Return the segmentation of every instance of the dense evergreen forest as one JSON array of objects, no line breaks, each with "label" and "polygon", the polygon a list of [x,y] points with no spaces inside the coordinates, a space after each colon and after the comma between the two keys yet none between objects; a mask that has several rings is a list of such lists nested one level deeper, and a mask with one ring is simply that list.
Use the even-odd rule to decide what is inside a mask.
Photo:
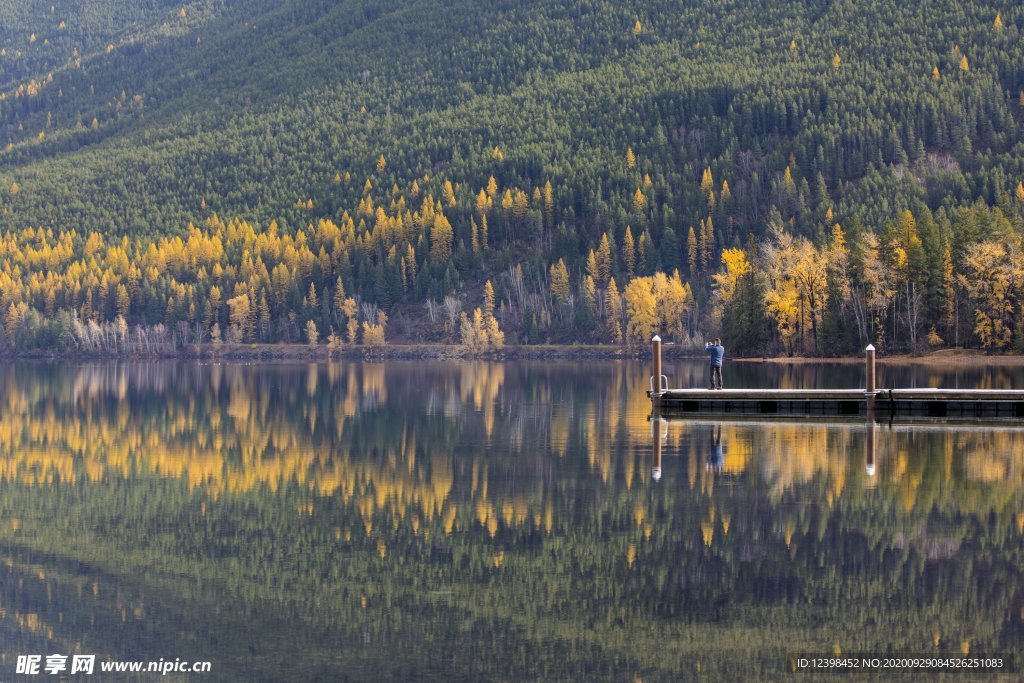
[{"label": "dense evergreen forest", "polygon": [[5,350],[143,351],[202,340],[381,344],[390,341],[452,341],[483,350],[507,342],[637,343],[658,330],[684,345],[720,335],[736,353],[849,354],[871,341],[887,352],[965,345],[995,350],[1024,348],[1024,146],[1019,133],[1024,104],[1024,8],[1015,3],[933,0],[924,3],[750,0],[721,3],[504,2],[229,0],[34,3],[14,0],[0,6],[0,307]]}]

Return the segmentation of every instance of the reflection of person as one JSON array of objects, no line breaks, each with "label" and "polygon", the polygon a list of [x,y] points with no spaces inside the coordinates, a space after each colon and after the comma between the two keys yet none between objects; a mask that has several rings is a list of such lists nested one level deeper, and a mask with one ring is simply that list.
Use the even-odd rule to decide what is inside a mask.
[{"label": "reflection of person", "polygon": [[707,469],[717,472],[721,472],[724,466],[724,452],[721,440],[721,425],[717,424],[712,427],[712,445],[708,457]]},{"label": "reflection of person", "polygon": [[709,353],[710,363],[710,383],[709,390],[719,389],[723,389],[722,372],[722,367],[725,349],[721,344],[721,340],[716,338],[713,343],[709,342],[705,343],[705,349]]}]

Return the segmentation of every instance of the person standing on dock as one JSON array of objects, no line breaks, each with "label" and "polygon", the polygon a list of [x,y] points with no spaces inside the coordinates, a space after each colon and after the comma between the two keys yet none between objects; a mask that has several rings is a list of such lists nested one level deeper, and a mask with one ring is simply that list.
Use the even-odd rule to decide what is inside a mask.
[{"label": "person standing on dock", "polygon": [[709,390],[723,389],[722,370],[725,349],[721,344],[721,340],[717,337],[713,343],[708,341],[705,345],[705,349],[709,352],[710,360],[710,383]]}]

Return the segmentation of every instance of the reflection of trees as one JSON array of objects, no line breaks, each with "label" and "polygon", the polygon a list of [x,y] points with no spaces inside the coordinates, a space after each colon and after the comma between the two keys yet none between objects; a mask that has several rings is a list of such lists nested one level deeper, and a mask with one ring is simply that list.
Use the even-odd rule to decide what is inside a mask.
[{"label": "reflection of trees", "polygon": [[[678,677],[696,669],[731,678],[777,670],[786,648],[956,652],[967,639],[975,650],[1020,652],[1024,598],[1018,567],[1024,543],[1024,434],[1016,430],[879,430],[877,476],[864,474],[862,425],[721,424],[725,460],[720,473],[705,467],[711,437],[706,423],[671,424],[665,444],[664,480],[651,483],[644,371],[628,364],[408,364],[289,367],[150,365],[6,368],[0,372],[0,555],[8,561],[0,595],[0,629],[20,637],[82,643],[83,649],[165,653],[168,645],[206,648],[212,659],[242,660],[256,641],[282,652],[308,652],[306,679],[358,661],[380,677],[400,676],[412,663],[439,674],[454,662],[472,677],[572,678],[583,670],[607,677]],[[284,677],[284,668],[239,669],[238,679]],[[203,632],[199,647],[182,633]]]}]

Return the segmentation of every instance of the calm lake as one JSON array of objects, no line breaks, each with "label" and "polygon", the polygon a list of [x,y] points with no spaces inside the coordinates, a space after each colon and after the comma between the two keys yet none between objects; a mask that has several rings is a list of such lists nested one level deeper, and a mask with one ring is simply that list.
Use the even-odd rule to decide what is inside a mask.
[{"label": "calm lake", "polygon": [[[650,424],[646,362],[400,362],[303,365],[205,365],[192,363],[6,364],[0,377],[0,680],[14,680],[18,655],[95,655],[99,680],[294,681],[385,680],[791,680],[790,659],[841,655],[998,656],[1020,662],[1024,649],[1024,424],[878,424],[870,475],[864,423],[709,419]],[[726,364],[727,387],[860,387],[860,366]],[[1024,370],[1001,368],[952,372],[880,367],[879,386],[1024,388]],[[100,661],[210,661],[206,674],[99,674]],[[668,362],[665,369],[672,386],[706,386],[705,363]],[[655,440],[661,442],[660,478],[654,478]]]}]

